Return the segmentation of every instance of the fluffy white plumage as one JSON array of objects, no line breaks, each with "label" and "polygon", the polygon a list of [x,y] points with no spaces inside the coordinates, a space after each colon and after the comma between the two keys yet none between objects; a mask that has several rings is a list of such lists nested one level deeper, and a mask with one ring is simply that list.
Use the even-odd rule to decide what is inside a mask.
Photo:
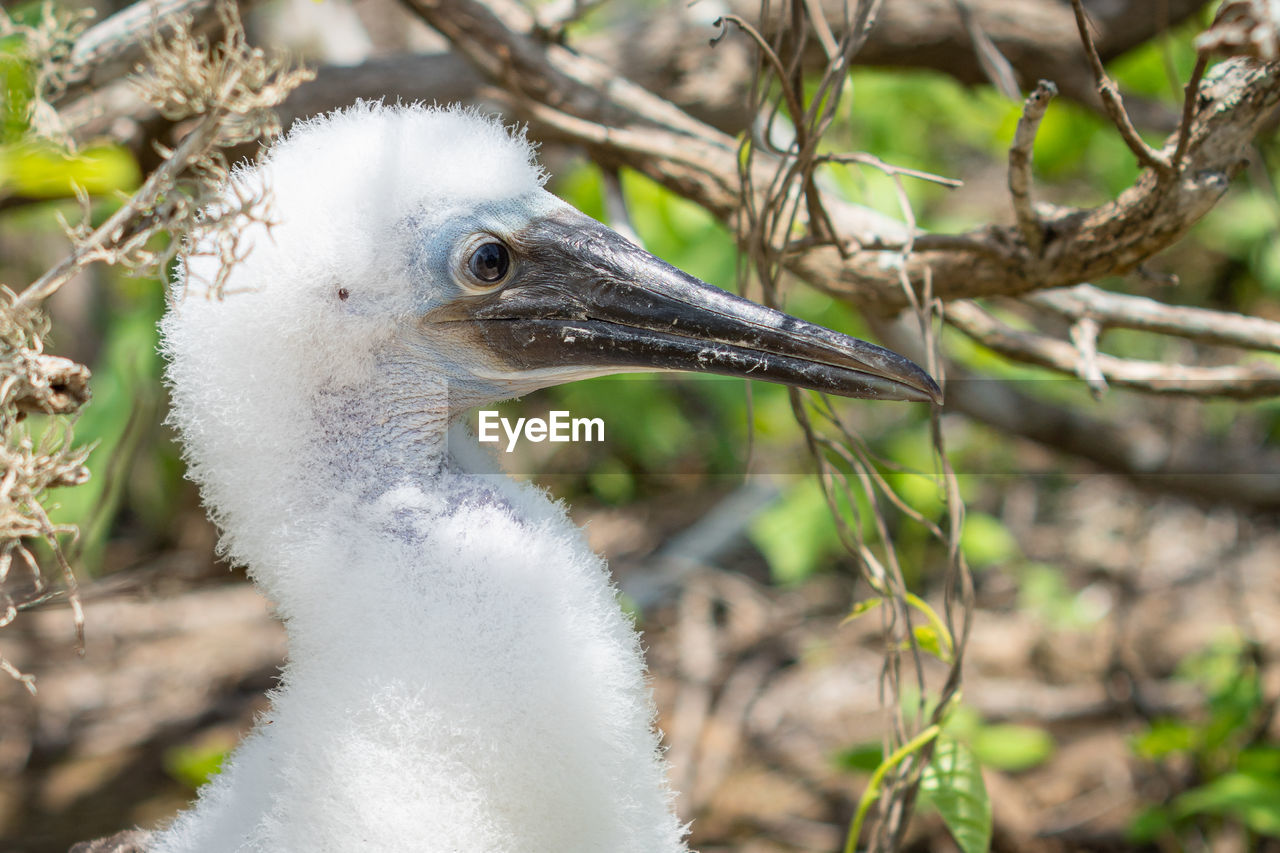
[{"label": "fluffy white plumage", "polygon": [[269,712],[195,804],[151,842],[162,853],[232,851],[393,851],[659,853],[684,850],[684,831],[672,812],[637,635],[618,605],[606,570],[562,512],[540,492],[451,457],[445,431],[459,410],[524,390],[495,384],[483,358],[452,339],[424,335],[416,320],[454,285],[431,280],[431,235],[484,206],[493,227],[515,228],[531,215],[564,206],[544,191],[531,146],[493,121],[464,110],[365,105],[300,126],[236,180],[270,188],[275,226],[251,225],[245,237],[250,253],[231,278],[226,299],[208,300],[199,291],[214,262],[193,254],[180,298],[162,324],[175,423],[182,432],[191,471],[223,533],[223,548],[271,595],[289,632],[290,658]]}]

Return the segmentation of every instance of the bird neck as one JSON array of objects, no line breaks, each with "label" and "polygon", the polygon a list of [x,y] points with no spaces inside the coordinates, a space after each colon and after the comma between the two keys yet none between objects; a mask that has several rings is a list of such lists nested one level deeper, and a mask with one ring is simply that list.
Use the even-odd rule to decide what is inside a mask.
[{"label": "bird neck", "polygon": [[445,462],[450,415],[448,382],[442,378],[422,375],[421,367],[415,369],[391,353],[380,360],[368,384],[325,390],[314,409],[321,414],[316,415],[318,457],[325,460],[330,489],[369,495],[398,482],[426,482],[435,478]]},{"label": "bird neck", "polygon": [[[449,383],[418,368],[410,376],[408,364],[388,353],[356,381],[326,386],[305,398],[285,398],[280,407],[238,429],[194,429],[201,441],[193,454],[206,501],[223,531],[222,547],[234,562],[245,565],[271,598],[283,605],[305,593],[310,579],[290,574],[285,568],[303,539],[359,507],[372,505],[385,493],[408,484],[432,493],[448,467]],[[214,412],[236,412],[235,406],[224,406]]]}]

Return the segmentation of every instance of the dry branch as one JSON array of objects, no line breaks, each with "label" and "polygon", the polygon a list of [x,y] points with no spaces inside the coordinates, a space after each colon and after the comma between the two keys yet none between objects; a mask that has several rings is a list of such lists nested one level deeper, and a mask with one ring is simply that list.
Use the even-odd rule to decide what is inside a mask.
[{"label": "dry branch", "polygon": [[[1054,79],[1064,97],[1101,109],[1091,72],[1079,62],[1079,43],[1069,6],[1059,2],[1030,2],[1023,0],[914,0],[898,0],[884,4],[875,28],[853,61],[858,64],[875,67],[930,68],[974,86],[1005,76],[1003,70],[993,73],[992,62],[1009,64],[1017,77],[1013,82],[1029,89],[1037,79]],[[1118,0],[1114,2],[1090,4],[1097,50],[1106,62],[1192,17],[1205,3],[1200,0]],[[829,23],[837,38],[843,31],[845,14],[840,0],[825,0],[822,5]],[[1141,124],[1172,126],[1173,117],[1153,105],[1141,104]],[[746,0],[736,0],[730,4],[732,11],[754,21],[755,4]],[[816,49],[805,57],[808,71],[821,69],[827,61]],[[775,35],[766,27],[766,37]]]},{"label": "dry branch", "polygon": [[[90,374],[87,368],[70,359],[41,353],[32,353],[29,357],[29,362],[23,372],[11,375],[5,381],[12,381],[12,402],[19,412],[26,414],[67,415],[78,411],[90,398],[89,383]],[[0,394],[1,398],[9,394]]]},{"label": "dry branch", "polygon": [[[911,280],[919,280],[929,267],[938,297],[948,299],[997,294],[1013,295],[1049,287],[1058,287],[1131,272],[1151,256],[1179,240],[1224,194],[1231,179],[1245,167],[1251,141],[1280,101],[1280,68],[1235,59],[1216,66],[1214,77],[1201,88],[1199,105],[1189,129],[1186,156],[1176,179],[1164,180],[1150,169],[1115,200],[1097,208],[1064,212],[1045,222],[1046,240],[1041,257],[1030,256],[1016,226],[990,226],[950,238],[954,245],[936,249],[918,237],[906,267]],[[834,250],[815,250],[797,259],[793,268],[813,283],[834,294],[888,312],[903,306],[896,270],[890,269],[882,252],[855,251],[847,264],[839,263]]]},{"label": "dry branch", "polygon": [[1265,61],[1274,61],[1280,54],[1280,23],[1277,19],[1276,5],[1268,0],[1228,0],[1219,10],[1213,25],[1195,41],[1197,49],[1203,52],[1221,53],[1250,56]]},{"label": "dry branch", "polygon": [[1042,291],[1026,297],[1026,301],[1073,321],[1087,317],[1095,320],[1105,327],[1126,328],[1174,336],[1205,344],[1232,346],[1280,353],[1280,323],[1250,316],[1193,307],[1172,306],[1147,298],[1109,292],[1088,284],[1081,284],[1074,287]]},{"label": "dry branch", "polygon": [[1106,113],[1127,145],[1143,166],[1163,175],[1169,175],[1174,169],[1169,161],[1148,146],[1138,133],[1125,108],[1115,81],[1107,74],[1090,30],[1090,24],[1081,0],[1070,0],[1078,31]]},{"label": "dry branch", "polygon": [[[955,0],[898,0],[885,6],[853,62],[870,66],[933,69],[969,84],[981,84],[991,77],[989,52],[1009,62],[1016,77],[1028,84],[1041,78],[1054,80],[1064,96],[1101,109],[1088,69],[1081,65],[1070,11],[1054,0],[964,0],[962,15]],[[749,127],[749,53],[728,43],[707,51],[710,18],[698,4],[687,7],[666,6],[647,11],[632,9],[606,31],[583,36],[574,45],[727,134],[735,134]],[[158,121],[112,82],[134,66],[154,12],[184,8],[201,27],[213,20],[210,0],[141,0],[87,30],[73,47],[68,89],[56,99],[70,125],[89,135],[109,129],[117,136],[122,116],[139,126],[127,143],[147,170],[159,164],[150,152],[153,138],[168,144],[169,123]],[[359,66],[322,69],[315,83],[302,88],[294,102],[282,108],[283,122],[346,105],[358,96],[447,101],[474,99],[482,80],[454,55],[382,57]],[[1104,60],[1120,55],[1192,15],[1205,0],[1120,0],[1092,9],[1098,48]],[[540,11],[535,36],[555,42],[555,19],[574,12],[567,0]],[[1170,128],[1177,117],[1165,108],[1138,102],[1140,124]],[[844,33],[845,12],[842,0],[822,0],[821,6],[833,39]],[[734,0],[728,9],[753,25],[760,24],[756,0]],[[823,50],[805,54],[806,73],[819,72],[831,62]],[[979,32],[990,48],[981,48],[974,34]],[[242,9],[257,0],[240,0]]]},{"label": "dry branch", "polygon": [[1022,115],[1019,120],[1009,154],[1008,184],[1018,227],[1029,250],[1034,255],[1038,255],[1042,249],[1044,236],[1039,218],[1034,209],[1032,195],[1032,155],[1034,143],[1040,124],[1051,100],[1057,92],[1057,88],[1051,81],[1041,80],[1025,102]]},{"label": "dry branch", "polygon": [[1254,399],[1280,395],[1280,369],[1264,364],[1217,366],[1198,366],[1124,359],[1100,353],[1083,353],[1080,347],[1046,335],[1012,328],[970,301],[959,301],[948,305],[948,322],[986,347],[1011,359],[1086,378],[1099,376],[1111,384],[1148,392],[1202,396],[1218,396],[1239,399]]}]

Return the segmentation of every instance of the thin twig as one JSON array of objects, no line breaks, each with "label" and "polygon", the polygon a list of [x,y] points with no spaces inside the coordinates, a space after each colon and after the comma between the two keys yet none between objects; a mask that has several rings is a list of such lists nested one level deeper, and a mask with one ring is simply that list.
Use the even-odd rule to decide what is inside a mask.
[{"label": "thin twig", "polygon": [[1165,178],[1173,173],[1172,165],[1158,152],[1151,148],[1139,135],[1125,109],[1116,84],[1106,72],[1093,39],[1088,19],[1081,0],[1071,0],[1079,33],[1097,85],[1097,89],[1107,113],[1126,144],[1144,167],[1150,168]]},{"label": "thin twig", "polygon": [[978,22],[966,0],[952,0],[962,24],[973,46],[974,54],[989,82],[1004,96],[1015,101],[1020,97],[1017,75],[1008,59],[998,48]]},{"label": "thin twig", "polygon": [[1088,386],[1095,399],[1101,399],[1107,389],[1106,379],[1099,366],[1097,346],[1101,328],[1097,321],[1090,317],[1082,317],[1072,324],[1069,333],[1072,342],[1078,353],[1077,374]]},{"label": "thin twig", "polygon": [[1198,102],[1200,84],[1207,66],[1208,58],[1206,53],[1199,53],[1189,81],[1185,87],[1183,104],[1175,149],[1171,162],[1175,169],[1181,169],[1184,165],[1184,161],[1190,141],[1191,133],[1196,106]]},{"label": "thin twig", "polygon": [[853,152],[851,153],[834,153],[822,154],[815,157],[815,162],[821,164],[828,163],[857,164],[866,165],[877,169],[888,175],[897,175],[919,179],[950,188],[957,188],[963,186],[963,180],[950,178],[925,171],[891,164],[867,152]]},{"label": "thin twig", "polygon": [[159,169],[154,171],[140,189],[87,238],[61,261],[20,293],[13,307],[16,312],[31,310],[50,296],[87,266],[100,259],[100,253],[109,245],[118,241],[125,235],[127,226],[137,217],[142,215],[155,204],[160,194],[190,163],[192,159],[206,151],[211,141],[219,132],[223,112],[219,110],[204,117]]}]

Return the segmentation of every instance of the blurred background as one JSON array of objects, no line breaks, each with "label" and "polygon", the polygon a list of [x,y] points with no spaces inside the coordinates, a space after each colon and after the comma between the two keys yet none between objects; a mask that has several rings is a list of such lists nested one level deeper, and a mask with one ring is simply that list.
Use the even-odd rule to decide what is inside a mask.
[{"label": "blurred background", "polygon": [[[1274,473],[1280,402],[1158,396],[1112,390],[1096,399],[1083,382],[1007,361],[948,328],[940,347],[962,382],[1017,393],[1023,413],[1049,419],[1032,438],[1002,415],[944,408],[940,419],[967,513],[960,545],[974,573],[976,601],[960,706],[947,725],[982,764],[998,850],[1280,850],[1280,525],[1280,478]],[[840,540],[784,389],[711,378],[627,376],[554,388],[501,407],[511,417],[565,410],[606,422],[602,444],[524,444],[499,462],[566,500],[595,548],[606,556],[643,631],[683,818],[693,821],[692,846],[703,851],[829,851],[841,848],[853,806],[879,759],[884,720],[877,688],[884,656],[878,620],[841,621],[868,592]],[[150,825],[179,810],[262,709],[285,650],[268,603],[214,553],[217,534],[205,517],[168,427],[155,327],[166,303],[162,281],[99,265],[54,295],[48,350],[91,366],[93,401],[75,423],[77,441],[93,444],[88,484],[56,493],[54,521],[81,526],[70,552],[83,586],[87,647],[80,657],[65,603],[43,603],[0,631],[2,654],[37,679],[37,695],[0,676],[0,850],[45,853],[134,824]],[[988,85],[926,68],[855,68],[829,145],[964,181],[958,190],[914,180],[903,183],[920,226],[942,233],[1010,220],[1005,159],[1022,106]],[[136,127],[107,127],[78,160],[43,163],[23,154],[20,101],[31,80],[14,37],[0,40],[0,281],[18,290],[66,253],[59,217],[77,217],[68,174],[87,188],[99,223],[154,165]],[[1252,166],[1186,238],[1122,283],[1128,293],[1280,320],[1280,206],[1271,179],[1280,154],[1272,124],[1258,139]],[[435,90],[485,102],[466,78],[450,93],[447,43],[392,0],[269,0],[245,12],[251,42],[287,48],[318,69],[332,102],[378,94],[377,70],[389,99],[415,92],[391,71],[427,57]],[[617,222],[617,197],[646,249],[705,280],[734,290],[740,263],[732,234],[703,209],[636,173],[603,171],[579,150],[552,142],[541,149],[554,192],[597,219]],[[1140,171],[1130,151],[1096,109],[1064,97],[1049,108],[1034,148],[1039,196],[1058,204],[1097,205],[1131,186]],[[946,512],[934,477],[929,412],[920,406],[852,402],[840,406],[903,499],[929,520]],[[1190,42],[1209,22],[1214,4],[1195,4],[1109,60],[1108,68],[1155,128],[1177,113],[1195,55]],[[570,39],[587,51],[633,29],[677,28],[705,46],[721,4],[612,0],[574,23]],[[886,514],[907,582],[919,597],[939,602],[948,553],[925,529],[894,510]],[[782,295],[787,311],[859,337],[875,336],[850,306],[797,283]],[[871,169],[831,172],[834,191],[896,217],[896,183]],[[1178,362],[1186,343],[1109,330],[1105,348],[1115,355]],[[924,810],[911,827],[908,849],[956,849],[939,818]],[[1052,426],[1077,415],[1096,425],[1092,450]],[[702,116],[730,128],[742,107],[728,95]],[[746,42],[729,40],[715,49],[745,64]],[[40,5],[5,3],[8,15],[35,20]],[[682,581],[672,588],[654,583],[676,566]],[[118,7],[96,3],[98,20]],[[291,102],[284,121],[308,108]]]}]

